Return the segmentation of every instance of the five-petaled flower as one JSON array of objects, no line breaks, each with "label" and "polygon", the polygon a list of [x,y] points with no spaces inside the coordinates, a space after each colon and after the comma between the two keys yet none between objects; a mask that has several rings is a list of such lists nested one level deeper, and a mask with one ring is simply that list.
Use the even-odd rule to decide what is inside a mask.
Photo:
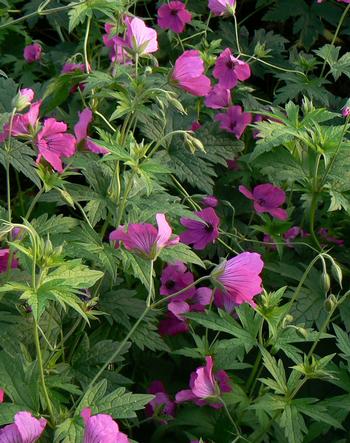
[{"label": "five-petaled flower", "polygon": [[146,258],[153,260],[157,257],[163,248],[175,245],[180,241],[178,236],[171,238],[172,234],[172,230],[166,219],[164,214],[158,213],[156,217],[158,228],[157,230],[153,225],[147,223],[133,224],[129,224],[127,230],[123,225],[111,232],[109,237],[110,241],[116,242],[116,246],[118,246],[120,241],[123,242],[124,246],[127,250],[133,251]]},{"label": "five-petaled flower", "polygon": [[35,419],[30,412],[22,411],[15,414],[14,423],[6,426],[0,430],[0,443],[34,443],[38,441],[44,430],[47,422],[45,418]]},{"label": "five-petaled flower", "polygon": [[190,12],[186,9],[186,5],[182,1],[174,0],[164,4],[159,7],[158,12],[158,24],[161,28],[166,30],[169,29],[176,33],[181,33],[185,30],[185,25],[191,22],[192,16]]},{"label": "five-petaled flower", "polygon": [[202,59],[198,50],[187,50],[177,59],[171,77],[178,87],[186,91],[195,96],[206,96],[209,92],[211,88],[210,79],[204,75],[204,64]]},{"label": "five-petaled flower", "polygon": [[[131,49],[140,56],[149,54],[158,51],[157,33],[154,29],[147,27],[143,20],[137,17],[133,18],[127,17],[125,18],[126,28],[127,26],[126,35],[125,46]],[[120,40],[121,44],[122,42],[121,38]]]},{"label": "five-petaled flower", "polygon": [[53,118],[49,118],[44,121],[43,127],[37,136],[36,143],[39,153],[37,159],[37,163],[39,163],[43,157],[58,173],[63,172],[62,157],[69,157],[73,156],[76,150],[76,141],[73,135],[66,133],[67,129],[66,123],[60,122]]},{"label": "five-petaled flower", "polygon": [[262,281],[260,276],[264,263],[259,253],[244,252],[231,259],[225,261],[212,271],[212,276],[213,282],[218,287],[216,295],[221,298],[221,302],[224,306],[226,310],[230,311],[233,307],[244,303],[248,303],[254,306],[253,297],[261,293],[263,289],[261,285]]},{"label": "five-petaled flower", "polygon": [[91,408],[84,408],[81,414],[83,418],[85,424],[85,428],[83,440],[83,443],[102,443],[106,442],[121,443],[128,443],[129,440],[126,434],[120,432],[118,424],[116,423],[110,415],[104,414],[98,414],[94,416],[91,416]]},{"label": "five-petaled flower", "polygon": [[209,243],[214,243],[219,235],[219,228],[220,220],[215,211],[211,206],[195,213],[195,215],[204,221],[199,221],[183,217],[180,220],[181,224],[187,228],[180,236],[180,241],[191,246],[192,243],[194,249],[200,250],[204,249]]},{"label": "five-petaled flower", "polygon": [[208,404],[212,407],[217,409],[223,406],[219,400],[222,393],[232,391],[229,382],[229,378],[226,372],[221,370],[213,374],[213,360],[211,356],[206,356],[206,365],[202,367],[197,368],[197,370],[190,375],[190,389],[181,391],[176,394],[176,402],[179,403],[190,401],[194,402],[197,406],[203,406]]},{"label": "five-petaled flower", "polygon": [[288,214],[286,210],[279,207],[286,201],[286,194],[281,188],[277,187],[269,183],[256,185],[251,193],[244,185],[239,186],[239,191],[249,199],[254,202],[254,208],[257,213],[261,213],[268,212],[271,216],[281,220],[285,220],[288,218]]},{"label": "five-petaled flower", "polygon": [[228,132],[233,133],[239,140],[248,124],[250,124],[252,120],[251,114],[243,111],[240,105],[236,105],[228,108],[227,112],[218,114],[215,116],[215,120],[220,122],[220,128],[225,130]]},{"label": "five-petaled flower", "polygon": [[239,79],[241,81],[247,80],[251,74],[250,65],[233,56],[231,50],[227,47],[220,55],[217,60],[214,68],[213,75],[218,81],[218,83],[222,88],[231,89],[237,85]]}]

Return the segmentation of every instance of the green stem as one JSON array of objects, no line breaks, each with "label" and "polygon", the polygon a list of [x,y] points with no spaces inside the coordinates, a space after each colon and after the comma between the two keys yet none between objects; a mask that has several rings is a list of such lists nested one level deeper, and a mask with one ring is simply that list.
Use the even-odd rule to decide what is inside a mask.
[{"label": "green stem", "polygon": [[28,209],[26,214],[24,218],[27,220],[29,220],[29,218],[34,208],[41,196],[44,191],[44,188],[40,188],[40,189],[32,201],[30,206]]},{"label": "green stem", "polygon": [[131,190],[134,176],[135,175],[135,171],[134,171],[130,173],[126,187],[120,207],[118,207],[118,216],[116,226],[118,227],[120,224],[122,220],[126,206],[127,202],[127,199]]},{"label": "green stem", "polygon": [[238,57],[242,54],[239,40],[238,25],[236,16],[235,14],[233,15],[234,21],[235,35],[237,48],[238,52]]},{"label": "green stem", "polygon": [[[341,17],[340,18],[339,22],[332,40],[330,45],[333,46],[337,38],[340,31],[342,25],[350,8],[350,4],[348,4],[346,8],[345,8]],[[320,76],[321,79],[323,77],[326,65],[326,60],[324,60]]]},{"label": "green stem", "polygon": [[88,42],[91,24],[91,17],[88,17],[87,22],[86,30],[84,40],[84,60],[86,73],[89,73],[90,71],[90,67],[88,59]]},{"label": "green stem", "polygon": [[6,156],[6,176],[7,198],[7,202],[8,220],[10,224],[12,219],[11,200],[11,189],[10,172],[10,168],[9,153],[11,149],[12,135],[12,131],[13,121],[15,114],[16,110],[16,106],[12,111],[10,119],[9,130],[9,137],[7,143],[5,144]]},{"label": "green stem", "polygon": [[54,423],[54,419],[55,417],[52,406],[51,402],[46,385],[44,371],[43,362],[40,345],[39,334],[39,330],[37,321],[34,318],[34,338],[37,356],[40,378],[46,404],[52,423]]},{"label": "green stem", "polygon": [[310,232],[313,240],[315,244],[319,249],[320,250],[322,249],[315,233],[314,228],[315,220],[315,216],[318,204],[318,192],[313,192],[310,210]]}]

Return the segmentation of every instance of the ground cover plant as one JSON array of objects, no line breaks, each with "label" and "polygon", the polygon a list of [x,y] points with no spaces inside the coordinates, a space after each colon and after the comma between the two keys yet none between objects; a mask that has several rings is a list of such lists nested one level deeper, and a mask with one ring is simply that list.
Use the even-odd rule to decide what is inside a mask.
[{"label": "ground cover plant", "polygon": [[350,305],[349,269],[350,190],[349,94],[350,62],[350,2],[346,0],[187,0],[79,0],[71,2],[64,0],[2,0],[0,10],[0,443],[129,443],[347,442],[350,430]]}]

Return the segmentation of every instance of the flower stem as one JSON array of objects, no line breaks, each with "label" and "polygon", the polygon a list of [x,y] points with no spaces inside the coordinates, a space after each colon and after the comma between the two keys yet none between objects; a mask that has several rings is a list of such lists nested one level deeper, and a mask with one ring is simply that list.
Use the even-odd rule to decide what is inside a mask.
[{"label": "flower stem", "polygon": [[86,30],[84,40],[84,58],[85,68],[87,75],[90,71],[90,65],[88,59],[88,42],[91,24],[91,17],[88,17],[87,22]]}]

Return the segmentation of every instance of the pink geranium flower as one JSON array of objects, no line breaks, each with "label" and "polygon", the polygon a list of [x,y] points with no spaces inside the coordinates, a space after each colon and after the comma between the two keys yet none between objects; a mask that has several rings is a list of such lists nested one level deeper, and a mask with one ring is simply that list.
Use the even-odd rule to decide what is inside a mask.
[{"label": "pink geranium flower", "polygon": [[218,79],[219,84],[222,88],[231,89],[237,85],[238,80],[242,81],[247,80],[251,75],[250,65],[233,56],[231,50],[227,47],[220,55],[217,60],[214,68],[213,73],[214,78]]},{"label": "pink geranium flower", "polygon": [[85,108],[79,115],[79,120],[74,127],[74,131],[77,145],[78,145],[91,151],[98,154],[106,154],[110,152],[105,148],[96,144],[87,134],[88,130],[88,127],[92,120],[92,112],[89,108]]},{"label": "pink geranium flower", "polygon": [[215,85],[210,91],[206,97],[205,98],[205,103],[206,107],[213,109],[218,109],[228,107],[231,103],[231,93],[229,89],[225,89],[219,85]]},{"label": "pink geranium flower", "polygon": [[147,404],[146,409],[146,415],[150,417],[154,416],[155,413],[157,417],[160,417],[163,424],[167,423],[169,419],[173,418],[175,416],[175,412],[176,406],[175,402],[171,400],[162,382],[158,380],[152,382],[147,391],[147,392],[156,396],[151,402]]},{"label": "pink geranium flower", "polygon": [[232,133],[234,134],[238,140],[242,135],[248,124],[250,124],[252,120],[252,117],[250,113],[243,112],[241,106],[236,105],[228,108],[227,112],[218,114],[215,116],[215,120],[220,122],[220,128]]},{"label": "pink geranium flower", "polygon": [[207,76],[204,75],[204,63],[200,56],[200,52],[196,50],[187,50],[176,60],[174,69],[171,76],[179,88],[184,90],[195,96],[206,96],[209,92],[211,87],[210,80]]},{"label": "pink geranium flower", "polygon": [[40,44],[36,43],[35,43],[25,47],[24,50],[23,54],[24,58],[27,63],[32,63],[37,61],[40,60],[41,56],[42,48]]},{"label": "pink geranium flower", "polygon": [[130,64],[131,62],[130,56],[124,48],[126,46],[126,42],[118,36],[112,34],[114,27],[114,25],[106,23],[104,28],[105,28],[106,33],[103,37],[103,41],[106,47],[111,48],[109,55],[112,62],[116,62],[120,64]]},{"label": "pink geranium flower", "polygon": [[120,227],[112,232],[109,237],[110,241],[123,242],[125,248],[128,250],[134,251],[144,257],[154,260],[163,248],[175,245],[180,241],[178,235],[171,239],[172,234],[172,230],[166,219],[164,214],[158,213],[156,216],[158,226],[158,230],[152,225],[147,223],[135,224],[129,224],[127,231],[124,227]]},{"label": "pink geranium flower", "polygon": [[223,305],[229,312],[233,307],[244,303],[248,303],[254,306],[253,297],[261,293],[262,291],[261,283],[262,281],[259,275],[263,269],[264,263],[261,258],[260,254],[247,252],[244,252],[229,260],[225,261],[214,270],[212,274],[214,281],[220,288],[219,296]]},{"label": "pink geranium flower", "polygon": [[53,169],[59,172],[63,172],[62,161],[62,157],[69,157],[73,156],[76,150],[76,141],[73,135],[66,133],[67,126],[64,122],[60,122],[53,118],[49,118],[44,121],[43,127],[36,137],[36,142],[39,152],[37,163],[39,163],[43,157],[53,168]]},{"label": "pink geranium flower", "polygon": [[83,440],[83,443],[128,443],[129,441],[127,435],[119,431],[119,427],[117,423],[113,420],[111,416],[106,414],[98,414],[94,416],[91,416],[91,408],[84,408],[81,414],[83,418],[85,424],[85,428]]},{"label": "pink geranium flower", "polygon": [[38,419],[34,418],[30,412],[23,411],[19,412],[15,415],[14,423],[6,426],[2,429],[0,429],[0,443],[32,443],[37,442],[44,430],[46,426],[47,421],[43,418]]},{"label": "pink geranium flower", "polygon": [[4,402],[4,398],[5,392],[4,390],[0,388],[0,403],[3,403]]},{"label": "pink geranium flower", "polygon": [[190,401],[194,402],[196,405],[201,406],[208,404],[212,407],[217,409],[222,407],[222,404],[217,402],[217,400],[223,392],[230,392],[231,388],[229,382],[229,378],[226,372],[222,370],[215,373],[213,373],[213,361],[211,355],[206,358],[206,365],[197,369],[196,371],[191,374],[190,381],[190,389],[181,391],[176,394],[176,402],[179,403]]},{"label": "pink geranium flower", "polygon": [[[173,264],[169,264],[164,268],[160,279],[161,283],[160,290],[160,294],[165,296],[173,294],[182,290],[194,282],[194,278],[193,274],[189,271],[184,263],[178,261]],[[172,299],[174,301],[182,301],[187,299],[193,296],[195,292],[195,287],[188,289]]]},{"label": "pink geranium flower", "polygon": [[219,200],[213,195],[208,195],[202,199],[202,204],[206,206],[206,207],[210,207],[215,208],[218,206],[219,202]]},{"label": "pink geranium flower", "polygon": [[[42,103],[40,99],[39,101],[32,104],[27,113],[23,114],[16,114],[13,119],[12,125],[11,136],[14,137],[20,137],[27,136],[34,133],[37,129],[39,122],[38,116],[39,118],[40,107]],[[10,129],[10,123],[6,123],[3,128],[3,132],[0,135],[0,142],[4,141],[9,137]]]},{"label": "pink geranium flower", "polygon": [[204,222],[182,217],[180,220],[181,224],[187,228],[180,236],[180,241],[188,245],[192,244],[194,249],[200,250],[204,249],[209,243],[214,243],[219,235],[219,228],[220,220],[213,208],[210,207],[194,213]]},{"label": "pink geranium flower", "polygon": [[15,105],[17,111],[22,111],[31,104],[32,100],[34,99],[34,95],[35,95],[33,90],[29,88],[25,88],[20,90],[14,100],[14,107]]},{"label": "pink geranium flower", "polygon": [[135,18],[126,17],[125,22],[127,27],[126,36],[126,45],[136,53],[140,55],[146,55],[158,51],[157,33],[154,29],[150,28],[145,25],[144,21],[139,18],[135,17]]},{"label": "pink geranium flower", "polygon": [[268,212],[271,216],[281,220],[286,220],[288,217],[287,211],[279,207],[285,202],[286,198],[285,192],[280,188],[273,185],[269,183],[257,185],[251,193],[244,185],[239,186],[239,191],[248,198],[254,202],[254,208],[257,213],[261,213]]},{"label": "pink geranium flower", "polygon": [[234,11],[236,4],[236,0],[209,0],[209,1],[208,5],[211,12],[215,15],[222,15],[226,14],[230,12],[234,12]]},{"label": "pink geranium flower", "polygon": [[185,25],[191,22],[192,16],[190,12],[186,9],[186,5],[180,1],[174,0],[164,4],[158,9],[158,25],[163,29],[169,29],[176,33],[180,33],[184,31]]},{"label": "pink geranium flower", "polygon": [[[8,262],[10,255],[10,250],[7,248],[2,248],[4,249],[0,249],[0,273],[6,272],[8,268]],[[11,264],[11,268],[18,268],[18,261],[17,259],[13,257],[12,260]]]},{"label": "pink geranium flower", "polygon": [[201,127],[202,126],[199,121],[194,121],[193,123],[192,121],[191,127],[190,129],[194,132],[198,131]]},{"label": "pink geranium flower", "polygon": [[320,228],[318,232],[320,236],[324,238],[327,242],[335,244],[341,247],[344,246],[344,241],[345,240],[336,238],[335,236],[329,235],[329,230],[326,228]]}]

